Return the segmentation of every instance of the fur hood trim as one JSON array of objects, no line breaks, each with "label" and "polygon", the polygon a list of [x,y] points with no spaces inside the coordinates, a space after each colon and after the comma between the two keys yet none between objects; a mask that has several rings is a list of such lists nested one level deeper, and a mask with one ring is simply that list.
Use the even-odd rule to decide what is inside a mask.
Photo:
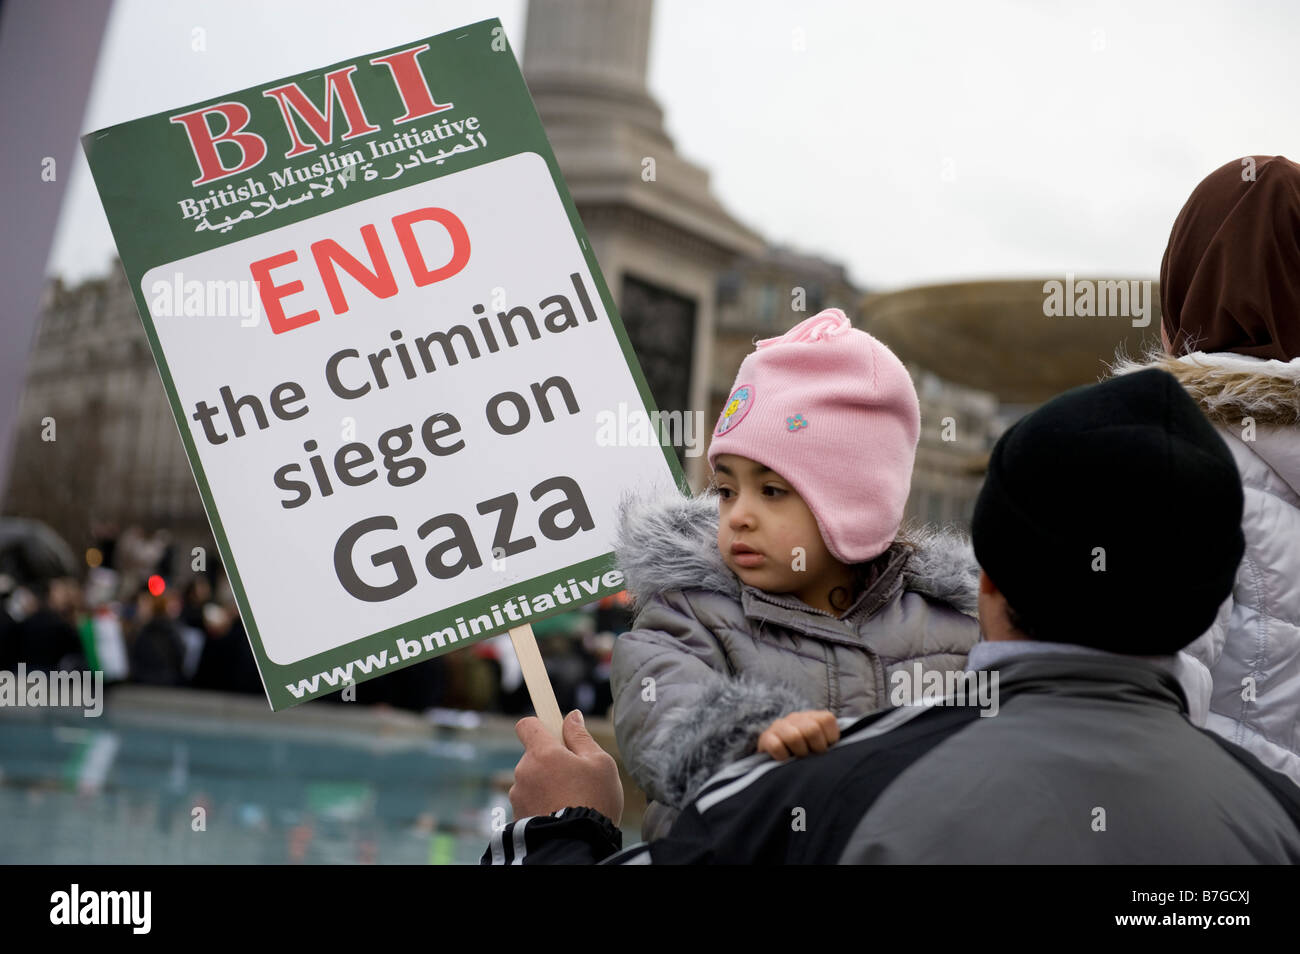
[{"label": "fur hood trim", "polygon": [[[615,553],[637,613],[654,594],[673,590],[708,589],[741,601],[741,582],[724,561],[717,548],[718,498],[716,492],[690,497],[686,488],[626,489],[620,501]],[[914,546],[902,571],[904,588],[946,603],[971,616],[977,613],[979,570],[969,538],[959,532],[925,526],[905,526],[898,538]]]},{"label": "fur hood trim", "polygon": [[1120,354],[1110,369],[1112,376],[1156,367],[1175,376],[1212,422],[1229,427],[1239,426],[1244,417],[1252,417],[1259,425],[1289,427],[1300,426],[1300,357],[1287,362],[1226,353],[1195,352],[1179,357],[1170,356],[1156,347],[1136,361]]},{"label": "fur hood trim", "polygon": [[661,793],[665,804],[682,809],[718,770],[755,752],[758,738],[771,723],[791,712],[806,710],[812,706],[800,693],[783,684],[761,681],[744,675],[733,677],[711,672],[704,692],[695,704],[669,713],[658,737],[666,741],[655,766],[655,789]]}]

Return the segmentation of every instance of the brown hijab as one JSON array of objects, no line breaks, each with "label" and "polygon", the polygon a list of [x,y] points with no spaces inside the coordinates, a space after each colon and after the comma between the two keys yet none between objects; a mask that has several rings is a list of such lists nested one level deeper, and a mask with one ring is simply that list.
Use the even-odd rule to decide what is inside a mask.
[{"label": "brown hijab", "polygon": [[1282,156],[1253,156],[1231,161],[1214,171],[1197,186],[1176,218],[1160,269],[1162,322],[1173,355],[1190,351],[1227,352],[1286,361],[1300,356],[1300,166]]}]

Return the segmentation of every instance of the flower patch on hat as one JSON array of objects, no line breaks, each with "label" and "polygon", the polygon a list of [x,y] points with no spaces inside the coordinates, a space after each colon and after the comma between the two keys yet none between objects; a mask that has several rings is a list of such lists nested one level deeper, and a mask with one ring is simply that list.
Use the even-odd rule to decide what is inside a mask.
[{"label": "flower patch on hat", "polygon": [[753,403],[754,393],[753,387],[749,385],[744,385],[736,388],[726,403],[717,423],[714,434],[716,436],[727,433],[739,423],[745,416]]},{"label": "flower patch on hat", "polygon": [[807,426],[808,422],[804,418],[802,414],[798,414],[793,417],[787,417],[787,427],[791,432]]}]

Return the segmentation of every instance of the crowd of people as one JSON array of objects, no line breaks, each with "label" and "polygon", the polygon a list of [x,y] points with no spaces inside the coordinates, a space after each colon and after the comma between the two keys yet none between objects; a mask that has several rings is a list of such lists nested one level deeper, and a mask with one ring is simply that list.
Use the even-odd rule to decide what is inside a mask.
[{"label": "crowd of people", "polygon": [[[0,670],[16,671],[20,662],[26,671],[101,671],[108,686],[125,683],[264,695],[258,668],[227,577],[221,569],[174,576],[166,547],[159,547],[147,572],[111,565],[115,547],[103,539],[95,549],[100,565],[88,567],[83,580],[71,575],[21,580],[0,571]],[[477,643],[470,651],[432,659],[359,683],[346,701],[341,690],[323,698],[328,701],[383,705],[418,712],[447,707],[518,715],[532,709],[508,636],[503,634]],[[609,668],[615,637],[630,621],[623,593],[537,623],[534,628],[560,704],[593,715],[605,715],[610,705]]]}]

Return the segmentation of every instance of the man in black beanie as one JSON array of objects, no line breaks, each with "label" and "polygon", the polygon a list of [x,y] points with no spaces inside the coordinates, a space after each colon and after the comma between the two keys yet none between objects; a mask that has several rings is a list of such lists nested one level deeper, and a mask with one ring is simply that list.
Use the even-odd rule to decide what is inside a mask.
[{"label": "man in black beanie", "polygon": [[[1243,491],[1232,453],[1172,375],[1154,370],[1062,393],[1010,427],[995,445],[971,524],[976,559],[1014,610],[1013,619],[1023,634],[1131,655],[1174,654],[1207,629],[1230,590],[1245,547],[1241,524]],[[1194,512],[1196,520],[1178,519]]]},{"label": "man in black beanie", "polygon": [[[591,862],[628,863],[1293,863],[1300,862],[1300,789],[1237,745],[1192,725],[1178,680],[1176,653],[1207,629],[1230,590],[1243,551],[1241,482],[1228,448],[1172,375],[1152,369],[1065,392],[1017,422],[997,442],[973,518],[974,550],[981,565],[979,610],[984,640],[971,651],[965,680],[951,680],[942,699],[907,685],[913,703],[840,723],[840,740],[821,753],[780,763],[758,753],[721,770],[696,791],[666,838],[620,851],[621,790],[611,761],[576,720],[566,720],[563,744],[530,717],[516,727],[526,748],[510,798],[519,819],[493,838],[483,863]],[[1153,500],[1174,513],[1195,512],[1198,520],[1150,520]],[[804,827],[791,826],[792,809],[803,811]]]}]

